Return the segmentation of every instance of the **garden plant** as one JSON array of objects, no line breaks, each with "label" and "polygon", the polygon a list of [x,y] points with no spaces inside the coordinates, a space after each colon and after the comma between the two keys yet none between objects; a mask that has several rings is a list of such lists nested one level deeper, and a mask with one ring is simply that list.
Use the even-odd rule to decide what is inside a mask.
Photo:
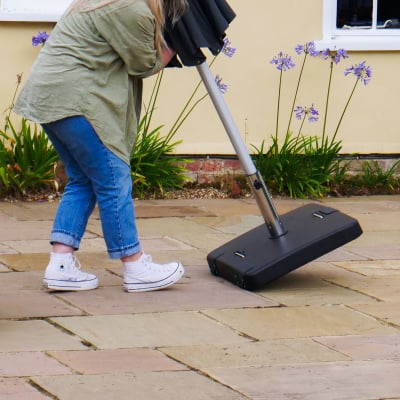
[{"label": "garden plant", "polygon": [[[265,139],[259,148],[255,147],[254,162],[272,191],[288,195],[292,197],[320,197],[326,194],[333,174],[337,177],[344,174],[343,166],[339,168],[338,157],[342,146],[341,141],[336,139],[341,124],[357,86],[361,82],[367,85],[371,79],[372,69],[363,62],[345,69],[344,75],[354,75],[355,83],[348,97],[333,134],[329,137],[326,131],[334,65],[349,57],[344,49],[317,51],[314,42],[309,42],[295,47],[296,54],[303,56],[289,115],[289,120],[282,137],[280,137],[280,112],[284,73],[294,68],[295,64],[292,57],[285,53],[281,52],[270,61],[279,72],[279,78],[275,133],[271,138],[272,143],[268,146]],[[307,61],[310,58],[321,57],[329,62],[328,84],[323,117],[323,126],[321,135],[315,136],[308,136],[303,134],[304,126],[306,119],[311,123],[318,122],[320,114],[313,104],[309,106],[296,105],[305,66]],[[301,122],[296,135],[291,128],[293,115]]]},{"label": "garden plant", "polygon": [[[361,174],[348,175],[349,162],[340,159],[341,141],[337,139],[337,134],[354,93],[359,83],[368,84],[371,78],[371,68],[364,62],[345,68],[344,76],[355,76],[355,82],[345,103],[334,132],[330,137],[326,131],[334,67],[349,56],[344,50],[326,50],[321,52],[316,50],[313,41],[295,48],[296,53],[302,57],[300,70],[292,101],[289,119],[281,138],[280,107],[284,73],[296,66],[291,56],[281,52],[270,61],[279,70],[279,79],[275,133],[271,138],[271,143],[263,142],[253,155],[254,160],[272,193],[286,194],[292,197],[322,196],[328,193],[345,194],[400,193],[400,181],[397,173],[400,161],[386,170],[377,162],[363,162]],[[184,164],[190,162],[175,154],[175,148],[181,141],[175,139],[175,135],[199,103],[207,97],[208,93],[201,93],[202,81],[198,82],[172,125],[167,131],[164,125],[152,126],[164,71],[157,76],[140,122],[134,151],[131,160],[132,177],[135,197],[165,197],[168,191],[195,187],[188,177]],[[5,112],[4,128],[0,130],[0,197],[20,197],[53,193],[62,189],[57,179],[58,157],[47,137],[39,126],[24,119],[13,123],[11,116],[16,96],[22,81],[22,74],[18,74],[16,88],[10,105]],[[308,106],[296,105],[306,62],[310,58],[321,57],[329,61],[328,85],[323,116],[323,125],[320,136],[308,136],[304,134],[306,122],[314,123],[320,121],[320,114],[313,103]],[[231,191],[235,197],[248,192],[242,180],[227,184],[226,179],[219,177],[215,185],[226,188],[231,187]],[[32,38],[32,46],[43,46],[50,36],[45,32],[40,32]],[[237,52],[226,37],[221,53],[231,58]],[[227,86],[217,74],[215,80],[222,93],[227,92]],[[301,122],[296,133],[291,129],[294,117]],[[215,56],[209,66],[216,60]]]}]

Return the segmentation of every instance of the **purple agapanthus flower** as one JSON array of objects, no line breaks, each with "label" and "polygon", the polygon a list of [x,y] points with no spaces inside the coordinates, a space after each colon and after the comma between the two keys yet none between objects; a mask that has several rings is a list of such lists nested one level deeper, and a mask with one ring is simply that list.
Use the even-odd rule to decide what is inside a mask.
[{"label": "purple agapanthus flower", "polygon": [[270,64],[275,64],[277,69],[281,71],[285,71],[295,67],[295,63],[293,62],[292,57],[287,54],[282,53],[284,52],[279,52],[278,55],[273,58],[270,62]]},{"label": "purple agapanthus flower", "polygon": [[45,32],[38,32],[38,35],[32,37],[32,45],[36,47],[37,46],[41,44],[44,45],[47,40],[49,37],[49,35]]},{"label": "purple agapanthus flower", "polygon": [[230,58],[232,58],[236,52],[236,48],[232,47],[231,48],[231,43],[228,38],[224,38],[224,44],[222,49],[221,52]]},{"label": "purple agapanthus flower", "polygon": [[332,50],[328,48],[327,48],[321,52],[322,57],[326,60],[326,59],[330,59],[336,64],[337,64],[342,60],[340,59],[345,59],[349,57],[345,49]]},{"label": "purple agapanthus flower", "polygon": [[320,51],[316,50],[315,45],[316,44],[312,41],[307,43],[303,45],[302,44],[298,44],[295,49],[296,53],[299,54],[303,53],[308,54],[313,57],[317,57],[320,53]]},{"label": "purple agapanthus flower", "polygon": [[318,120],[319,112],[314,108],[314,104],[313,104],[309,107],[297,106],[294,110],[295,115],[296,113],[296,119],[300,120],[307,117],[309,122],[317,122]]},{"label": "purple agapanthus flower", "polygon": [[366,85],[370,82],[372,75],[372,68],[369,66],[365,65],[366,61],[354,65],[346,69],[344,74],[346,75],[353,74],[357,77],[358,80],[360,80]]},{"label": "purple agapanthus flower", "polygon": [[228,85],[222,82],[222,78],[218,75],[216,75],[215,80],[216,83],[221,93],[224,94],[226,93],[228,89]]}]

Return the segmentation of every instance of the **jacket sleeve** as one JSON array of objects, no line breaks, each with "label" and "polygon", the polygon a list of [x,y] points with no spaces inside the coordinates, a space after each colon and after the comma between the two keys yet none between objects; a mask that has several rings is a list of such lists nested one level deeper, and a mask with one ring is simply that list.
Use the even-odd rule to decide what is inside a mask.
[{"label": "jacket sleeve", "polygon": [[97,29],[101,35],[121,58],[125,64],[129,75],[141,78],[145,78],[153,74],[162,68],[162,61],[158,56],[155,47],[155,19],[150,10],[139,2],[112,9],[105,13],[98,13],[99,17],[93,19]]}]

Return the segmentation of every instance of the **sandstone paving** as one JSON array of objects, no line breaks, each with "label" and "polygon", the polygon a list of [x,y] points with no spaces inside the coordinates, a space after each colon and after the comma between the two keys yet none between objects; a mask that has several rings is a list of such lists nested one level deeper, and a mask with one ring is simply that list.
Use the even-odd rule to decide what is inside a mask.
[{"label": "sandstone paving", "polygon": [[345,245],[341,247],[332,251],[321,256],[315,260],[313,261],[324,262],[337,262],[342,261],[357,260],[361,261],[363,260],[367,260],[368,258],[364,256],[353,251],[352,250],[349,246],[350,245]]},{"label": "sandstone paving", "polygon": [[[49,356],[42,352],[10,352],[8,353],[0,353],[0,377],[23,377],[45,375],[65,375],[73,373],[71,369],[54,358]],[[0,399],[1,397],[1,389],[0,391]]]},{"label": "sandstone paving", "polygon": [[207,209],[203,209],[197,205],[185,204],[181,204],[177,205],[176,202],[169,203],[165,203],[162,201],[158,201],[156,205],[148,202],[144,202],[137,201],[135,204],[135,214],[137,218],[172,217],[186,217],[202,216],[213,217],[216,215]]},{"label": "sandstone paving", "polygon": [[61,300],[49,295],[47,292],[34,290],[23,290],[25,291],[11,292],[0,291],[0,319],[15,319],[38,318],[43,318],[53,316],[63,316],[82,315],[83,312],[77,308],[68,304]]},{"label": "sandstone paving", "polygon": [[232,216],[223,216],[210,219],[211,218],[192,218],[191,220],[200,224],[214,229],[224,233],[231,234],[236,236],[252,229],[264,223],[264,219],[260,216],[252,215],[236,215]]},{"label": "sandstone paving", "polygon": [[[42,253],[31,253],[3,254],[0,253],[0,262],[7,266],[11,270],[20,272],[43,271],[48,263],[49,259],[49,251]],[[28,276],[31,274],[19,274],[21,279],[24,275]]]},{"label": "sandstone paving", "polygon": [[[203,216],[209,215],[215,217],[237,215],[261,215],[254,198],[249,198],[247,199],[230,199],[228,202],[224,199],[180,199],[179,204],[185,208],[194,208],[202,211]],[[161,207],[168,208],[172,206],[176,208],[177,200],[156,200],[140,201],[135,200],[135,210],[138,209],[138,216],[140,219],[140,209],[143,204],[151,205],[154,209],[146,215],[151,218],[165,215],[165,211]],[[183,216],[199,216],[198,210],[195,215],[190,214]],[[287,199],[286,203],[291,203],[295,204],[297,203]]]},{"label": "sandstone paving", "polygon": [[262,295],[266,295],[271,292],[277,292],[294,289],[303,289],[305,293],[310,289],[316,289],[331,284],[335,278],[352,279],[356,279],[360,276],[357,272],[351,271],[341,267],[332,262],[324,262],[319,259],[305,265],[278,279],[268,283],[262,288],[254,292]]},{"label": "sandstone paving", "polygon": [[332,346],[328,346],[323,342],[319,343],[313,339],[305,338],[295,339],[283,339],[263,340],[231,345],[206,345],[184,346],[160,348],[160,350],[174,359],[201,371],[205,371],[211,368],[224,368],[255,367],[282,364],[293,364],[323,362],[344,361],[351,360],[350,356],[346,355]]},{"label": "sandstone paving", "polygon": [[0,226],[0,241],[7,243],[21,238],[21,234],[23,231],[23,236],[25,240],[29,240],[48,239],[49,235],[52,225],[52,221],[22,221],[18,220],[11,223],[5,223]]},{"label": "sandstone paving", "polygon": [[349,336],[340,336],[315,338],[316,341],[351,358],[353,360],[395,360],[400,361],[400,333],[396,335],[372,336],[367,335],[363,336],[359,335]]},{"label": "sandstone paving", "polygon": [[400,363],[395,361],[386,361],[375,360],[367,361],[313,363],[269,366],[263,367],[211,368],[206,371],[216,380],[242,393],[251,399],[264,400],[285,400],[290,399],[313,400],[367,400],[392,399],[400,396]]},{"label": "sandstone paving", "polygon": [[360,279],[364,278],[356,272],[328,263],[317,261],[308,264],[277,280],[270,283],[263,288],[256,291],[257,295],[264,296],[285,306],[328,305],[376,303],[376,298],[342,286],[334,283],[336,279],[343,281],[350,279]]},{"label": "sandstone paving", "polygon": [[[82,351],[53,351],[47,352],[50,356],[61,363],[79,374],[112,374],[142,372],[171,371],[184,371],[189,369],[186,366],[171,359],[160,351],[146,348],[133,348],[131,349],[92,350]],[[47,375],[56,375],[48,373]]]},{"label": "sandstone paving", "polygon": [[168,236],[189,245],[199,249],[206,249],[209,251],[225,243],[235,237],[235,235],[227,234],[212,228],[203,225],[192,219],[164,218],[155,219],[143,219],[138,221],[138,229],[141,237],[147,237],[152,235],[156,232],[162,236]]},{"label": "sandstone paving", "polygon": [[[400,234],[395,238],[399,241],[396,243],[391,243],[383,244],[379,245],[371,244],[363,246],[354,246],[352,249],[355,253],[363,255],[363,256],[373,260],[393,260],[400,259]],[[373,238],[369,241],[373,242]]]},{"label": "sandstone paving", "polygon": [[351,214],[361,214],[376,213],[380,214],[400,211],[400,203],[399,205],[400,195],[386,196],[373,195],[375,196],[360,196],[336,198],[333,197],[321,199],[322,203],[326,204],[335,208],[337,208],[346,213]]},{"label": "sandstone paving", "polygon": [[[364,231],[359,238],[319,258],[254,292],[247,292],[210,273],[206,259],[207,253],[261,222],[260,213],[254,199],[221,200],[196,199],[135,201],[139,231],[144,249],[157,261],[182,260],[186,268],[185,278],[165,291],[131,294],[123,291],[121,263],[107,257],[97,208],[91,218],[78,255],[84,269],[99,274],[100,286],[98,290],[74,293],[45,291],[41,285],[49,249],[48,236],[57,203],[0,203],[0,399],[132,399],[270,399],[367,400],[400,399],[399,376],[400,299],[399,290],[400,229],[397,224],[400,208],[400,196],[323,199],[321,203],[338,209],[358,219]],[[279,213],[285,213],[311,201],[279,199],[275,202]]]},{"label": "sandstone paving", "polygon": [[363,276],[359,274],[355,276],[344,278],[340,276],[331,279],[330,281],[334,283],[358,292],[375,298],[381,301],[400,301],[399,286],[398,282],[393,275],[373,276]]},{"label": "sandstone paving", "polygon": [[366,304],[354,305],[353,307],[358,310],[364,313],[372,316],[390,325],[394,326],[400,330],[400,301],[397,297],[397,301],[391,301],[381,302],[373,304]]},{"label": "sandstone paving", "polygon": [[347,244],[346,247],[349,251],[372,260],[394,260],[400,258],[400,230],[396,230],[395,232],[365,232],[358,238],[354,241]]},{"label": "sandstone paving", "polygon": [[[32,254],[49,252],[51,249],[48,238],[49,236],[50,228],[45,235],[46,239],[34,239],[12,240],[3,240],[3,244],[19,253],[28,253]],[[81,251],[98,252],[105,249],[103,238],[93,237],[87,237],[87,234],[82,240],[80,249]]]},{"label": "sandstone paving", "polygon": [[240,343],[249,341],[231,329],[197,312],[164,312],[129,315],[111,315],[50,318],[53,322],[76,335],[100,349],[111,349],[141,347],[173,346],[182,345],[205,344]]},{"label": "sandstone paving", "polygon": [[86,348],[79,338],[64,332],[43,320],[24,320],[18,321],[0,320],[0,352],[42,351],[53,350],[81,350]]},{"label": "sandstone paving", "polygon": [[2,243],[0,245],[0,255],[7,254],[18,254],[18,252],[14,249],[9,246],[6,245]]},{"label": "sandstone paving", "polygon": [[42,291],[43,287],[42,283],[43,275],[43,271],[30,271],[22,273],[9,270],[1,275],[0,294],[8,293],[9,294],[13,294],[20,290],[27,291]]},{"label": "sandstone paving", "polygon": [[0,378],[0,399],[3,400],[49,400],[49,398],[46,394],[42,393],[34,387],[27,382],[27,380],[19,378]]},{"label": "sandstone paving", "polygon": [[6,216],[7,216],[16,220],[25,221],[52,221],[55,215],[57,207],[58,207],[59,201],[49,202],[34,202],[17,201],[13,202],[1,202],[1,213]]},{"label": "sandstone paving", "polygon": [[[128,293],[123,290],[121,276],[121,286],[109,287],[103,287],[94,291],[73,293],[60,293],[55,295],[60,298],[65,299],[68,303],[93,315],[124,314],[188,310],[199,310],[213,308],[273,307],[278,305],[278,303],[250,292],[244,291],[220,278],[214,277],[209,271],[208,267],[187,267],[184,278],[172,287],[154,294],[154,292]],[[117,273],[123,274],[120,269]]]},{"label": "sandstone paving", "polygon": [[269,289],[258,291],[258,294],[267,296],[268,298],[286,306],[329,305],[376,303],[376,299],[358,292],[325,282],[321,282],[319,287],[313,287],[306,290],[304,288],[281,290],[274,290]]},{"label": "sandstone paving", "polygon": [[357,213],[356,216],[353,212],[353,215],[358,221],[360,225],[364,231],[373,232],[383,232],[394,233],[399,229],[395,221],[400,221],[400,210],[396,212],[381,212],[381,211],[373,213],[371,212],[363,214]]},{"label": "sandstone paving", "polygon": [[[182,250],[177,249],[161,250],[150,245],[151,241],[146,241],[145,239],[143,246],[143,251],[151,255],[153,260],[158,263],[168,263],[172,261],[180,261],[187,270],[187,267],[196,266],[205,267],[206,260],[206,256],[207,252],[204,250],[193,248]],[[114,268],[109,270],[117,271]]]},{"label": "sandstone paving", "polygon": [[[49,261],[49,252],[43,253],[28,253],[20,254],[0,255],[0,262],[1,262],[14,271],[22,272],[39,271],[44,272],[45,269]],[[115,267],[119,267],[121,264],[119,260],[113,260],[109,259],[106,251],[100,252],[78,252],[76,253],[82,266],[86,269],[95,269],[95,270]],[[28,276],[30,274],[24,274]]]},{"label": "sandstone paving", "polygon": [[[40,269],[36,271],[20,272],[10,271],[4,273],[1,277],[2,284],[0,287],[0,294],[6,294],[4,293],[12,294],[20,290],[27,290],[39,292],[39,291],[54,295],[59,292],[51,291],[44,288],[43,283],[44,269],[42,265]],[[95,272],[99,279],[100,286],[117,286],[122,287],[123,281],[121,277],[105,269],[98,269],[89,267],[84,270]]]},{"label": "sandstone paving", "polygon": [[127,400],[200,400],[220,399],[225,400],[248,400],[244,396],[200,374],[190,371],[167,371],[163,372],[143,372],[127,374],[85,375],[77,375],[46,377],[33,377],[34,383],[55,396],[60,400],[108,400],[112,399]]},{"label": "sandstone paving", "polygon": [[261,340],[265,339],[313,337],[333,335],[374,334],[388,335],[397,333],[396,329],[391,327],[357,311],[344,306],[334,305],[330,306],[315,306],[268,308],[259,309],[223,310],[205,310],[205,314],[226,325],[253,338]]},{"label": "sandstone paving", "polygon": [[398,260],[373,260],[354,262],[356,261],[346,262],[335,262],[335,265],[360,274],[370,276],[375,276],[396,275],[400,274],[400,259]]},{"label": "sandstone paving", "polygon": [[6,272],[10,272],[10,269],[4,264],[0,262],[0,273]]}]

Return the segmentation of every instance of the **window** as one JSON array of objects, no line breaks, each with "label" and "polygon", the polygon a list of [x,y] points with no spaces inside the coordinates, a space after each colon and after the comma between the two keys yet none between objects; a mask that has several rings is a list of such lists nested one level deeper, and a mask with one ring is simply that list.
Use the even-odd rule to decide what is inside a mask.
[{"label": "window", "polygon": [[0,0],[0,20],[5,21],[56,21],[66,9],[73,0]]},{"label": "window", "polygon": [[323,7],[323,40],[318,42],[319,47],[340,48],[344,48],[348,50],[400,50],[400,0],[324,0]]}]

